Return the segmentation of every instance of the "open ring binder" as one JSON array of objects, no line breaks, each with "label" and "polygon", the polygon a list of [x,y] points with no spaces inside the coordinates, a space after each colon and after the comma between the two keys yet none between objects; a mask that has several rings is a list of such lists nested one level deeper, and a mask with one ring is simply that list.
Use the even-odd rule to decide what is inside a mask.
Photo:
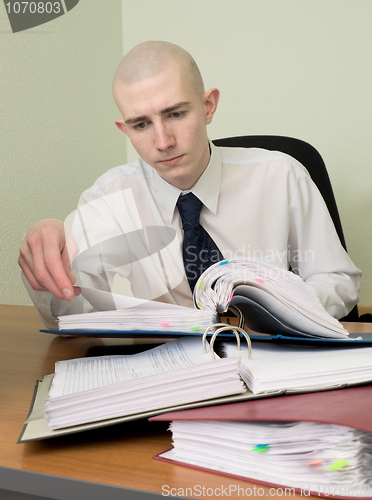
[{"label": "open ring binder", "polygon": [[216,323],[216,324],[209,326],[205,331],[202,338],[203,353],[207,355],[206,344],[206,340],[208,333],[210,329],[219,327],[213,334],[210,341],[210,349],[212,360],[215,360],[214,348],[213,348],[216,337],[217,338],[218,334],[224,331],[231,331],[235,334],[237,341],[237,350],[241,351],[240,337],[239,333],[243,334],[243,335],[247,341],[248,347],[248,358],[252,360],[252,348],[251,341],[248,335],[243,328],[229,325],[227,325],[224,323]]}]

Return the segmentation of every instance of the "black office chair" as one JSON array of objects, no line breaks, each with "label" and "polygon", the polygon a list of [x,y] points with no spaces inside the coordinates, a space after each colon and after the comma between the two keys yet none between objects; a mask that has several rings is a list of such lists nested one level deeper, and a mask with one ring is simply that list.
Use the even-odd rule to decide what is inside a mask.
[{"label": "black office chair", "polygon": [[[339,215],[330,180],[323,159],[317,150],[309,144],[301,140],[289,137],[281,136],[243,136],[220,139],[211,141],[217,146],[236,147],[250,148],[254,147],[283,152],[297,159],[308,171],[312,179],[317,186],[325,201],[343,247],[347,250],[345,240]],[[356,305],[346,317],[342,318],[342,321],[359,321],[358,309]]]}]

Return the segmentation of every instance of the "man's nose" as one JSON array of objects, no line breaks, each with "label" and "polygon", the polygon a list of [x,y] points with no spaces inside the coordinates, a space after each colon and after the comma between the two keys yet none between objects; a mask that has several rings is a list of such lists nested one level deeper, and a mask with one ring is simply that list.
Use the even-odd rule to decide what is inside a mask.
[{"label": "man's nose", "polygon": [[160,124],[155,127],[155,137],[154,139],[156,148],[163,151],[171,148],[175,146],[175,138],[171,128],[164,124]]}]

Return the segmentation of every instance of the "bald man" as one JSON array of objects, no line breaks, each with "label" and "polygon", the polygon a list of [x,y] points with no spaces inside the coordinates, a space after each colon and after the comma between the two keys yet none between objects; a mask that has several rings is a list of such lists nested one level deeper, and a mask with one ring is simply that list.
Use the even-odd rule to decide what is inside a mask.
[{"label": "bald man", "polygon": [[[345,316],[357,302],[361,271],[355,267],[341,245],[323,200],[304,167],[288,155],[257,149],[217,148],[208,140],[207,125],[212,121],[219,99],[219,92],[215,87],[206,91],[196,63],[188,53],[178,46],[165,42],[145,42],[132,49],[122,60],[114,77],[113,96],[122,116],[114,123],[127,135],[140,157],[135,162],[109,170],[81,197],[77,211],[71,219],[71,230],[63,222],[52,219],[41,221],[29,229],[21,246],[19,264],[23,270],[25,284],[46,325],[53,328],[58,315],[92,310],[92,306],[79,293],[81,285],[110,291],[117,277],[129,279],[132,293],[137,297],[193,307],[192,288],[184,272],[182,245],[184,233],[178,201],[190,192],[201,205],[200,224],[210,237],[216,250],[216,259],[245,257],[263,260],[282,268],[290,267],[302,277],[330,314],[337,318]],[[72,273],[71,262],[76,264]]]}]

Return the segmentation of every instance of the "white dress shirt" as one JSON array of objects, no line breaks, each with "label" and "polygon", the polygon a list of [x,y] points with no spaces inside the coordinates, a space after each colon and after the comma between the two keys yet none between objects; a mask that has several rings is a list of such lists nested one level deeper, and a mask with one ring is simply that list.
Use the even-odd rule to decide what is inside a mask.
[{"label": "white dress shirt", "polygon": [[[357,302],[361,272],[353,263],[341,245],[323,198],[304,167],[287,154],[254,148],[220,148],[211,144],[211,158],[207,168],[191,190],[204,204],[200,220],[226,259],[241,257],[264,261],[282,268],[290,268],[301,276],[331,315],[337,318],[345,316]],[[192,296],[184,271],[182,257],[183,230],[176,203],[181,191],[165,181],[141,159],[132,163],[114,168],[102,175],[90,189],[83,193],[77,211],[68,218],[81,252],[75,263],[78,284],[110,291],[117,279],[128,278],[133,296],[193,307]],[[91,311],[91,305],[80,296],[72,303],[55,298],[48,292],[33,291],[24,278],[31,297],[46,325],[55,329],[57,315]]]}]

